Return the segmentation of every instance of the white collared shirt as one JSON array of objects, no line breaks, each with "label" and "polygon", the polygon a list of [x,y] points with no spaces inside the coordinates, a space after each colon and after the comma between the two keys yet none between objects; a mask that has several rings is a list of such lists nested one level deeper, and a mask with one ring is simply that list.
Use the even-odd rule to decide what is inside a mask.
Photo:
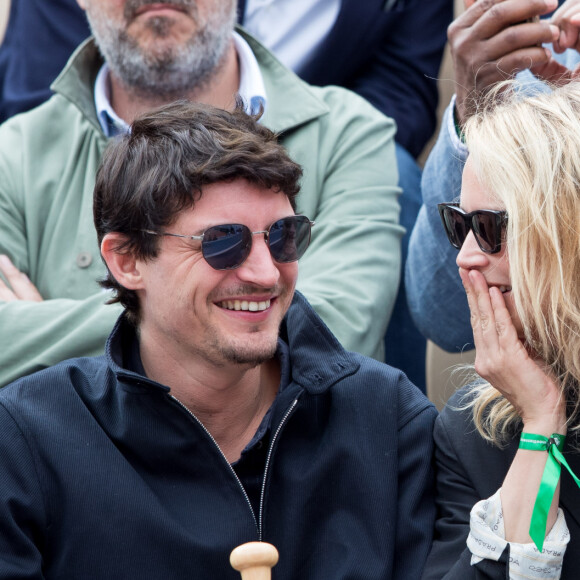
[{"label": "white collared shirt", "polygon": [[[238,33],[233,32],[234,45],[238,55],[240,70],[240,81],[238,93],[246,104],[247,113],[253,114],[257,113],[261,105],[265,109],[267,101],[265,88],[262,75],[257,61],[249,45]],[[99,72],[95,81],[94,94],[95,105],[99,122],[104,133],[108,138],[129,131],[129,125],[117,115],[111,106],[110,99],[109,67],[105,62]]]},{"label": "white collared shirt", "polygon": [[341,0],[262,0],[247,0],[243,23],[244,27],[273,52],[282,63],[292,70],[299,72],[308,59],[325,39],[335,23],[341,7]]}]

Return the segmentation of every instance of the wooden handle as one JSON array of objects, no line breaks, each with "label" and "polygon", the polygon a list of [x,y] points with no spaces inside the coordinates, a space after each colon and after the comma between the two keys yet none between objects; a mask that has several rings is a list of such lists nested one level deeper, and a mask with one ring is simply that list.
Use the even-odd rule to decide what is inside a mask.
[{"label": "wooden handle", "polygon": [[278,561],[278,551],[273,545],[262,542],[249,542],[236,547],[231,553],[230,558],[230,562],[233,568],[241,573],[242,580],[271,580],[271,569]]}]

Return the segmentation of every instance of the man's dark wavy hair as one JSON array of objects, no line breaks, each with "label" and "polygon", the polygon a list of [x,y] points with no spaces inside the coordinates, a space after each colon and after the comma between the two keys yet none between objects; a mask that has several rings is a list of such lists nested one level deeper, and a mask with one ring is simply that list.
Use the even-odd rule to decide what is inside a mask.
[{"label": "man's dark wavy hair", "polygon": [[[292,161],[274,133],[258,122],[261,113],[255,116],[245,114],[242,101],[237,102],[235,111],[227,111],[204,104],[180,101],[149,112],[137,118],[132,125],[130,132],[112,142],[105,152],[97,174],[94,192],[94,219],[99,245],[108,232],[122,233],[126,239],[115,251],[129,252],[139,259],[153,259],[158,255],[160,237],[147,234],[144,230],[160,232],[176,221],[180,212],[194,207],[206,185],[242,179],[286,196],[294,209],[302,171],[300,166]],[[120,302],[126,309],[129,319],[138,325],[140,312],[137,292],[122,287],[107,269],[107,275],[100,283],[104,288],[115,290],[110,303]]]}]

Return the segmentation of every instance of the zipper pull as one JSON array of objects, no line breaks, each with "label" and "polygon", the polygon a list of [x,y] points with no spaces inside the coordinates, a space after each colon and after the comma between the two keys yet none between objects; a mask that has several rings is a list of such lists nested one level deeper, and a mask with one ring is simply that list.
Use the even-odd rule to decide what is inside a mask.
[{"label": "zipper pull", "polygon": [[271,580],[271,569],[278,561],[278,550],[271,544],[263,542],[249,542],[239,546],[232,551],[230,557],[230,562],[233,568],[241,573],[242,580]]}]

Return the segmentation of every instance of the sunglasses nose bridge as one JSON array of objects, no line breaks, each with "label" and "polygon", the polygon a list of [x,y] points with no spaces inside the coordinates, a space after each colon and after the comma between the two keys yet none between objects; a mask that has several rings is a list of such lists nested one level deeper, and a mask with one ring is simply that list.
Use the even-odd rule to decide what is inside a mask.
[{"label": "sunglasses nose bridge", "polygon": [[261,230],[259,231],[250,232],[252,236],[262,234],[264,235],[264,238],[267,242],[268,240],[269,234],[269,230]]},{"label": "sunglasses nose bridge", "polygon": [[264,238],[264,242],[270,251],[269,238],[269,230],[260,230],[258,231],[251,232],[252,240],[253,241],[254,236],[262,234]]},{"label": "sunglasses nose bridge", "polygon": [[274,258],[271,254],[271,249],[269,241],[270,230],[259,230],[257,231],[250,231],[250,234],[252,242],[248,254],[248,257],[254,248],[254,236],[262,235],[264,239],[265,244],[271,257]]}]

